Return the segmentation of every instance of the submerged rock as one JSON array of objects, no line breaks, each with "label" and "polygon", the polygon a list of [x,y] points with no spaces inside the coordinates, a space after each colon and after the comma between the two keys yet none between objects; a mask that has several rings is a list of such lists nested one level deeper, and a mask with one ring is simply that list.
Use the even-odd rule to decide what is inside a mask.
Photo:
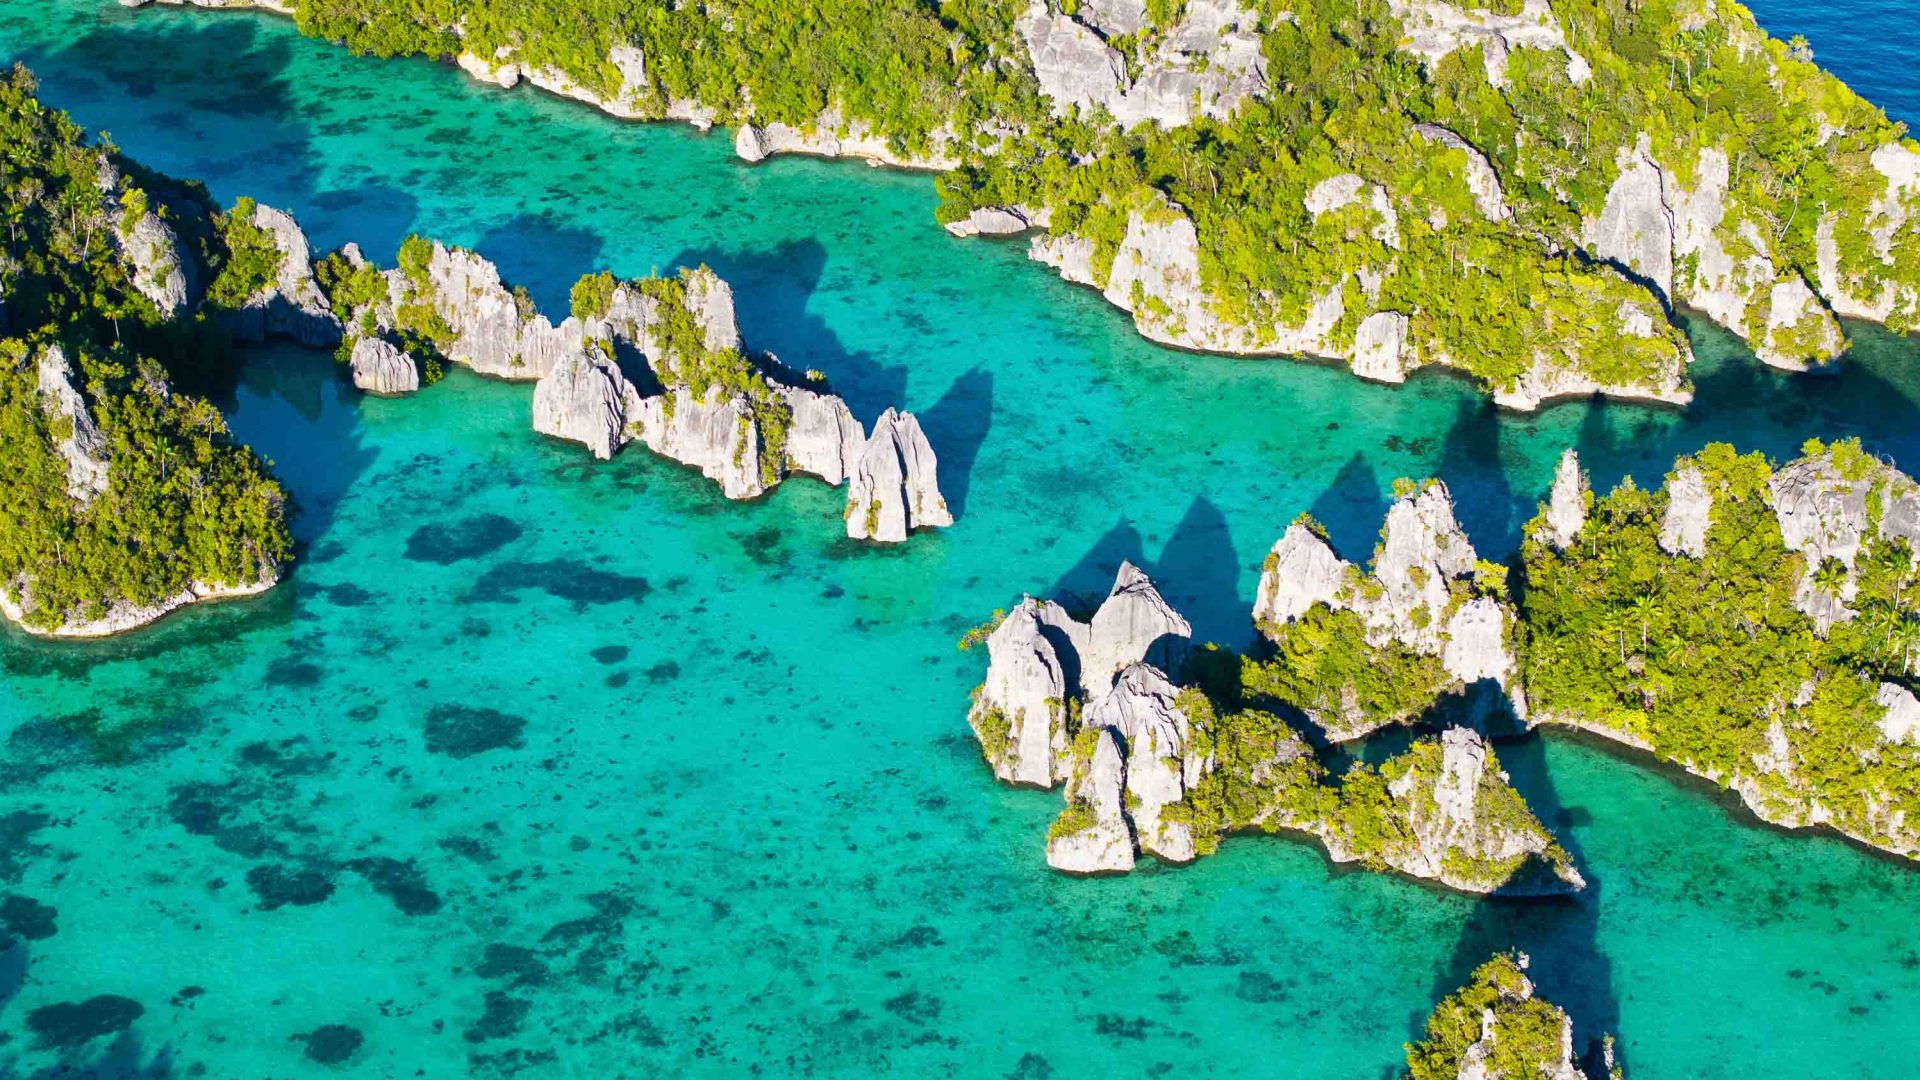
[{"label": "submerged rock", "polygon": [[951,526],[953,519],[937,485],[937,459],[913,414],[888,409],[877,419],[873,431],[853,473],[845,515],[848,537],[894,543],[903,542],[913,528]]},{"label": "submerged rock", "polygon": [[42,350],[36,366],[37,387],[42,407],[50,416],[65,422],[65,434],[57,434],[55,447],[66,463],[68,496],[84,505],[108,489],[110,468],[106,456],[107,442],[89,410],[76,382],[76,373],[59,344],[49,344]]},{"label": "submerged rock", "polygon": [[390,342],[378,337],[362,337],[355,342],[349,361],[351,380],[356,387],[368,393],[391,395],[410,393],[420,388],[419,371],[412,358]]}]

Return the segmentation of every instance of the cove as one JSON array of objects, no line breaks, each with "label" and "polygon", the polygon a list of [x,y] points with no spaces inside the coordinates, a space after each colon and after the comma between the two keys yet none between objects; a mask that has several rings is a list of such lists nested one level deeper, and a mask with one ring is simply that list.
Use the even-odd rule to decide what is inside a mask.
[{"label": "cove", "polygon": [[17,0],[0,13],[0,43],[40,73],[44,96],[153,166],[291,209],[322,247],[354,239],[385,260],[409,230],[476,247],[554,311],[579,273],[708,263],[734,283],[749,340],[830,375],[864,421],[896,400],[922,415],[960,522],[889,552],[840,538],[835,492],[801,480],[752,505],[726,504],[705,480],[641,452],[604,464],[527,432],[528,390],[456,374],[412,401],[363,400],[341,387],[325,355],[261,349],[227,407],[237,432],[271,458],[301,504],[299,572],[267,598],[187,612],[143,634],[89,646],[0,637],[0,888],[58,913],[0,953],[0,1067],[29,1076],[59,1060],[109,1075],[741,1075],[1385,1075],[1435,1000],[1499,947],[1533,953],[1542,990],[1590,1035],[1614,1030],[1632,1076],[1732,1076],[1761,1045],[1780,1075],[1893,1077],[1920,998],[1920,956],[1908,930],[1920,873],[1828,838],[1779,836],[1695,784],[1569,737],[1502,745],[1517,784],[1595,883],[1567,904],[1482,903],[1369,873],[1335,873],[1309,844],[1247,838],[1196,866],[1086,882],[1047,873],[1037,847],[1057,797],[999,788],[980,762],[963,716],[983,661],[953,648],[964,630],[1019,596],[1101,591],[1122,557],[1145,565],[1202,637],[1242,645],[1261,556],[1291,518],[1311,508],[1346,551],[1370,548],[1393,476],[1439,475],[1455,489],[1466,529],[1489,558],[1510,553],[1564,446],[1577,445],[1600,490],[1715,438],[1789,457],[1807,435],[1846,436],[1920,466],[1916,345],[1857,325],[1854,361],[1837,377],[1787,377],[1758,367],[1733,338],[1696,325],[1698,404],[1686,411],[1571,403],[1528,418],[1496,413],[1460,381],[1427,374],[1396,391],[1317,365],[1191,357],[1148,346],[1100,299],[1054,280],[1013,245],[948,240],[933,224],[927,178],[798,159],[741,167],[723,136],[619,123],[564,101],[479,87],[434,64],[357,60],[265,15],[121,9],[79,0]]}]

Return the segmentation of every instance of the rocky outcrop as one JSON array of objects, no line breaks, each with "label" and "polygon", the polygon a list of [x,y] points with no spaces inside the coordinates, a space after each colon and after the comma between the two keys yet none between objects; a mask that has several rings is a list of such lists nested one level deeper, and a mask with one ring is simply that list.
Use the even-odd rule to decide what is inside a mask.
[{"label": "rocky outcrop", "polygon": [[591,346],[567,356],[549,370],[535,385],[533,396],[533,429],[540,433],[585,444],[597,459],[608,460],[626,439],[628,409],[638,407],[638,396],[613,361],[596,346]]},{"label": "rocky outcrop", "polygon": [[618,42],[610,48],[606,61],[620,77],[619,86],[604,91],[583,85],[558,68],[530,65],[517,60],[513,48],[501,47],[491,59],[463,51],[456,59],[457,66],[474,78],[506,88],[515,87],[523,81],[554,94],[582,102],[619,117],[630,119],[653,119],[659,117],[647,72],[644,51],[630,43]]},{"label": "rocky outcrop", "polygon": [[281,257],[275,279],[246,300],[230,317],[230,328],[237,339],[260,342],[270,336],[285,337],[307,347],[332,348],[342,341],[342,326],[313,277],[310,247],[304,233],[289,214],[263,204],[254,205],[253,224],[269,233]]},{"label": "rocky outcrop", "polygon": [[1454,131],[1436,124],[1421,123],[1414,125],[1414,132],[1426,140],[1449,149],[1461,151],[1466,158],[1465,181],[1481,215],[1492,221],[1508,220],[1513,215],[1504,198],[1504,192],[1496,170],[1485,153]]},{"label": "rocky outcrop", "polygon": [[891,140],[877,134],[864,121],[847,119],[836,109],[828,108],[809,125],[799,127],[777,122],[761,125],[746,123],[737,131],[734,147],[737,158],[752,165],[774,155],[791,153],[832,158],[848,157],[866,160],[869,164],[940,171],[957,167],[951,131],[937,131],[931,149],[919,154],[899,152]]},{"label": "rocky outcrop", "polygon": [[1526,0],[1517,14],[1506,15],[1480,8],[1468,10],[1440,0],[1391,0],[1390,12],[1401,21],[1404,34],[1400,48],[1419,56],[1430,69],[1453,51],[1471,45],[1481,45],[1487,77],[1493,86],[1505,88],[1508,55],[1514,50],[1524,48],[1563,52],[1567,57],[1565,70],[1570,83],[1581,84],[1592,76],[1589,63],[1572,49],[1548,0]]},{"label": "rocky outcrop", "polygon": [[975,209],[962,219],[947,223],[944,227],[949,234],[962,238],[976,236],[1012,236],[1037,228],[1046,228],[1050,221],[1050,215],[1046,210],[1023,206],[988,206]]},{"label": "rocky outcrop", "polygon": [[1368,235],[1393,249],[1400,246],[1397,213],[1385,188],[1378,184],[1369,182],[1357,174],[1345,172],[1322,180],[1309,190],[1303,199],[1304,207],[1314,219],[1351,206],[1364,205],[1375,215]]},{"label": "rocky outcrop", "polygon": [[[1564,1010],[1536,998],[1534,986],[1524,973],[1529,967],[1528,956],[1501,954],[1475,971],[1471,983],[1440,1003],[1427,1023],[1427,1041],[1407,1046],[1409,1066],[1426,1077],[1457,1077],[1466,1080],[1623,1080],[1614,1060],[1612,1037],[1603,1038],[1593,1072],[1581,1065],[1574,1052],[1572,1019]],[[1459,1033],[1462,1029],[1479,1032],[1478,1038],[1464,1045]]]},{"label": "rocky outcrop", "polygon": [[[1831,452],[1800,458],[1777,471],[1769,482],[1772,504],[1786,548],[1804,556],[1805,569],[1794,603],[1814,620],[1818,631],[1824,634],[1834,623],[1851,619],[1856,613],[1849,605],[1857,591],[1856,564],[1866,543],[1901,540],[1920,551],[1920,489],[1911,478],[1889,465],[1862,457],[1843,466]],[[1844,569],[1843,581],[1836,589],[1820,584],[1821,567],[1832,559]]]},{"label": "rocky outcrop", "polygon": [[696,469],[719,484],[728,499],[752,499],[765,493],[769,485],[761,466],[762,439],[751,401],[743,394],[730,394],[718,386],[710,387],[704,396],[696,397],[689,387],[679,386],[664,394],[641,399],[630,420],[635,423],[645,444],[653,451]]},{"label": "rocky outcrop", "polygon": [[1108,595],[1086,623],[1073,618],[1060,605],[1025,597],[988,637],[989,665],[986,681],[976,693],[970,720],[989,760],[1002,779],[1046,787],[1069,775],[1067,717],[1070,711],[1099,702],[1111,692],[1120,673],[1143,662],[1162,672],[1179,670],[1192,628],[1162,597],[1146,575],[1130,563],[1123,563]]},{"label": "rocky outcrop", "polygon": [[1865,241],[1877,266],[1843,268],[1837,231],[1842,224],[1836,211],[1825,214],[1818,225],[1816,259],[1820,291],[1837,314],[1882,322],[1902,312],[1910,319],[1920,312],[1920,292],[1877,276],[1895,263],[1895,238],[1911,236],[1912,204],[1920,189],[1920,152],[1908,140],[1881,145],[1870,157],[1870,166],[1884,180],[1885,188],[1867,207],[1865,220],[1855,226],[1865,231]]},{"label": "rocky outcrop", "polygon": [[402,269],[387,271],[393,305],[416,303],[428,305],[455,335],[445,352],[448,359],[484,375],[515,380],[538,380],[563,359],[578,355],[582,347],[582,328],[571,320],[557,326],[522,302],[502,284],[496,267],[477,253],[434,243],[423,277],[415,279]]},{"label": "rocky outcrop", "polygon": [[1410,321],[1406,314],[1395,311],[1380,311],[1369,315],[1357,328],[1352,352],[1351,369],[1355,375],[1380,382],[1399,383],[1405,381],[1407,343]]},{"label": "rocky outcrop", "polygon": [[1707,531],[1711,525],[1712,495],[1700,470],[1691,464],[1682,464],[1667,483],[1668,505],[1663,515],[1658,543],[1666,553],[1698,559],[1704,556]]},{"label": "rocky outcrop", "polygon": [[1638,150],[1619,152],[1619,175],[1610,189],[1600,217],[1587,223],[1583,243],[1588,251],[1621,267],[1657,291],[1662,298],[1670,302],[1673,295],[1674,216],[1665,199],[1662,170],[1653,160],[1644,135]]},{"label": "rocky outcrop", "polygon": [[[1685,365],[1692,360],[1690,351],[1676,349],[1666,354],[1657,369],[1633,383],[1611,383],[1598,379],[1556,354],[1537,353],[1533,365],[1513,384],[1496,387],[1493,395],[1496,405],[1528,413],[1551,401],[1599,395],[1685,406],[1694,398],[1685,376]],[[1623,307],[1615,332],[1625,335],[1650,338],[1656,335],[1651,315],[1632,306]]]},{"label": "rocky outcrop", "polygon": [[1192,733],[1189,720],[1176,702],[1178,692],[1159,670],[1145,663],[1133,663],[1119,673],[1110,692],[1087,709],[1082,722],[1090,728],[1117,733],[1126,752],[1124,809],[1139,849],[1170,862],[1188,862],[1197,855],[1190,825],[1167,814],[1168,809],[1182,803],[1212,765],[1189,750]]},{"label": "rocky outcrop", "polygon": [[54,422],[55,446],[66,464],[68,496],[84,505],[108,489],[110,471],[106,455],[107,443],[88,408],[78,386],[76,373],[61,347],[51,343],[42,350],[36,365],[37,387],[42,407]]},{"label": "rocky outcrop", "polygon": [[349,360],[350,377],[355,386],[365,392],[382,395],[399,395],[414,392],[420,388],[420,373],[412,358],[388,341],[377,337],[362,337],[355,342]]},{"label": "rocky outcrop", "polygon": [[[1102,109],[1124,128],[1149,121],[1165,128],[1182,127],[1201,115],[1226,121],[1246,99],[1267,93],[1266,67],[1260,44],[1258,16],[1232,0],[1188,0],[1178,24],[1144,33],[1146,14],[1127,5],[1081,4],[1072,15],[1055,9],[1045,0],[1034,0],[1015,24],[1028,50],[1042,93],[1052,101],[1056,115]],[[1115,37],[1125,38],[1136,51],[1129,57],[1113,47]]]},{"label": "rocky outcrop", "polygon": [[1904,687],[1890,683],[1881,683],[1875,701],[1885,710],[1878,722],[1879,731],[1886,742],[1895,744],[1920,745],[1920,700]]},{"label": "rocky outcrop", "polygon": [[1590,494],[1588,482],[1573,448],[1567,448],[1557,466],[1545,514],[1546,538],[1556,549],[1564,550],[1571,544],[1585,523]]},{"label": "rocky outcrop", "polygon": [[[1318,607],[1357,615],[1365,649],[1380,650],[1393,646],[1437,660],[1444,679],[1433,694],[1474,692],[1481,709],[1494,700],[1477,688],[1490,685],[1505,692],[1515,713],[1525,713],[1509,639],[1514,617],[1508,605],[1491,595],[1477,595],[1478,556],[1454,517],[1450,494],[1443,483],[1432,481],[1398,498],[1389,510],[1370,576],[1340,558],[1308,522],[1292,524],[1265,560],[1253,615],[1262,635],[1283,644],[1292,632],[1289,628]],[[1351,688],[1328,688],[1330,704],[1301,704],[1331,740],[1353,739],[1408,716],[1369,714]]]},{"label": "rocky outcrop", "polygon": [[193,263],[184,257],[177,235],[151,208],[130,214],[117,198],[108,210],[115,222],[115,239],[120,251],[131,267],[130,276],[136,289],[152,303],[164,319],[174,320],[188,314],[194,302]]},{"label": "rocky outcrop", "polygon": [[887,409],[878,419],[853,473],[845,514],[848,537],[891,543],[903,542],[912,529],[949,526],[954,521],[938,486],[937,459],[913,414]]},{"label": "rocky outcrop", "polygon": [[836,487],[853,475],[867,442],[866,435],[843,399],[835,395],[789,384],[775,384],[775,392],[780,395],[792,413],[787,432],[786,452],[789,466],[795,471],[809,473]]},{"label": "rocky outcrop", "polygon": [[1762,332],[1749,338],[1759,358],[1771,366],[1798,371],[1825,364],[1842,353],[1846,345],[1845,336],[1837,321],[1798,273],[1788,273],[1767,290],[1766,319]]},{"label": "rocky outcrop", "polygon": [[1134,838],[1126,816],[1124,804],[1126,779],[1124,754],[1115,729],[1104,728],[1088,731],[1089,752],[1078,756],[1067,789],[1068,807],[1049,831],[1046,852],[1050,867],[1076,874],[1122,873],[1132,870],[1135,862]]}]

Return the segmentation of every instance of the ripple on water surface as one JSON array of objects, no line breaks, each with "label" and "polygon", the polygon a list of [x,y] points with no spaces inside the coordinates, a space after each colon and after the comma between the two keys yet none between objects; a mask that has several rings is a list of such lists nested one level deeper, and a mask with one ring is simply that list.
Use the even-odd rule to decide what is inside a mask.
[{"label": "ripple on water surface", "polygon": [[323,246],[351,238],[388,257],[410,229],[478,247],[555,311],[578,273],[709,263],[736,284],[747,335],[797,367],[826,370],[865,421],[892,403],[920,412],[960,524],[884,553],[843,540],[837,493],[801,480],[752,505],[728,505],[697,475],[639,452],[602,465],[530,434],[528,390],[456,374],[412,401],[360,399],[341,389],[326,357],[273,348],[254,354],[230,415],[300,497],[301,571],[265,598],[187,612],[135,637],[80,647],[0,637],[0,1040],[0,1072],[30,1075],[54,1063],[163,1074],[790,1075],[1383,1075],[1435,1000],[1496,948],[1527,948],[1546,994],[1574,1012],[1581,1040],[1612,1029],[1635,1076],[1731,1076],[1760,1046],[1779,1075],[1894,1076],[1920,1000],[1920,957],[1909,931],[1920,875],[1832,840],[1767,832],[1696,785],[1572,739],[1532,739],[1501,747],[1514,780],[1575,850],[1594,887],[1566,904],[1481,903],[1377,875],[1334,871],[1306,844],[1247,838],[1193,867],[1087,882],[1049,875],[1039,845],[1058,798],[993,785],[961,718],[983,661],[953,648],[966,627],[1018,596],[1096,593],[1123,557],[1149,568],[1205,638],[1241,644],[1261,555],[1291,518],[1311,508],[1350,552],[1371,548],[1394,476],[1442,476],[1485,554],[1509,554],[1564,445],[1577,445],[1603,488],[1629,473],[1651,483],[1677,453],[1715,437],[1789,456],[1806,435],[1861,435],[1871,447],[1920,464],[1914,346],[1861,327],[1857,363],[1836,379],[1762,371],[1726,334],[1698,329],[1700,406],[1688,412],[1578,405],[1507,417],[1446,376],[1381,389],[1324,366],[1187,357],[1143,345],[1099,299],[1052,280],[1010,244],[950,242],[932,226],[928,179],[804,160],[737,166],[724,137],[617,123],[562,102],[481,88],[429,63],[359,61],[263,16],[20,0],[0,10],[0,42],[40,70],[46,97],[154,166],[294,210]]}]

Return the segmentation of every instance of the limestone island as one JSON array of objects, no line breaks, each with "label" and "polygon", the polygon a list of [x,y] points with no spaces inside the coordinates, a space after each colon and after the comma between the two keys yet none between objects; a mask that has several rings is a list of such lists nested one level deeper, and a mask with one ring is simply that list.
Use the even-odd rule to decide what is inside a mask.
[{"label": "limestone island", "polygon": [[[986,679],[974,694],[969,721],[996,776],[1009,782],[1047,788],[1062,784],[1067,804],[1047,835],[1046,858],[1057,869],[1082,874],[1126,872],[1143,853],[1178,864],[1215,851],[1223,837],[1235,831],[1296,832],[1316,837],[1335,861],[1398,872],[1468,892],[1532,895],[1577,891],[1585,884],[1570,858],[1515,792],[1486,739],[1464,726],[1422,739],[1377,767],[1358,763],[1336,779],[1311,745],[1277,714],[1242,704],[1238,690],[1206,677],[1207,655],[1189,653],[1190,628],[1137,568],[1124,563],[1108,598],[1083,622],[1057,604],[1026,597],[991,628],[974,632],[990,654]],[[1193,673],[1188,686],[1175,686],[1168,671]]]},{"label": "limestone island", "polygon": [[1564,1010],[1538,997],[1527,973],[1532,964],[1524,952],[1499,954],[1475,970],[1468,984],[1441,1001],[1426,1021],[1423,1039],[1407,1046],[1407,1080],[1624,1080],[1624,1073],[1615,1060],[1612,1036],[1604,1036],[1586,1055],[1575,1057],[1572,1019]]},{"label": "limestone island", "polygon": [[800,0],[775,18],[737,18],[729,7],[622,0],[590,10],[482,0],[431,13],[399,0],[167,0],[207,7],[259,7],[293,16],[302,32],[372,54],[432,56],[503,88],[526,83],[626,118],[734,126],[733,149],[744,163],[792,152],[939,171],[938,221],[956,236],[1030,236],[1028,254],[1128,312],[1141,335],[1181,348],[1247,355],[1309,355],[1342,361],[1359,377],[1393,383],[1428,365],[1463,372],[1512,409],[1596,393],[1675,403],[1690,401],[1688,318],[1702,317],[1742,337],[1762,362],[1795,370],[1832,363],[1849,348],[1841,317],[1877,322],[1904,333],[1920,318],[1920,147],[1880,110],[1816,65],[1805,44],[1770,38],[1741,4],[1688,0],[1654,6],[1511,0],[1479,6],[1428,0],[1263,5],[1244,0],[1021,0],[962,6],[871,0],[856,11]]}]

